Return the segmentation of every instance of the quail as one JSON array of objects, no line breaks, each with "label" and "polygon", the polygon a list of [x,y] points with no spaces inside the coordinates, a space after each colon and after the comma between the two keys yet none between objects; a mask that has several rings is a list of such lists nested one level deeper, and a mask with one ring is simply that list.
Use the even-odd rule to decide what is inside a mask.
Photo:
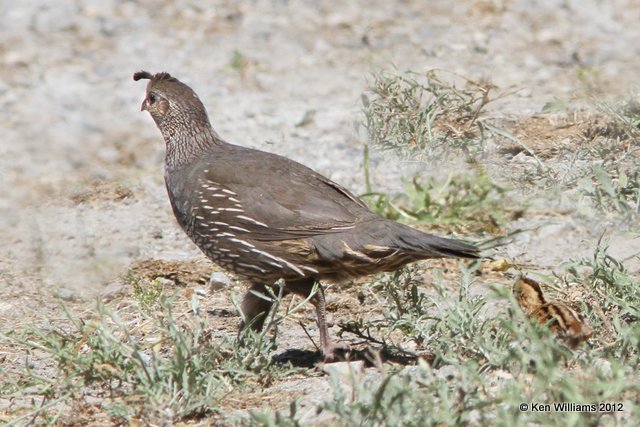
[{"label": "quail", "polygon": [[307,297],[317,288],[310,301],[315,305],[322,353],[326,361],[335,360],[337,347],[329,337],[326,319],[324,288],[319,283],[395,270],[405,264],[423,259],[447,257],[476,258],[480,255],[475,246],[451,239],[439,237],[381,217],[373,212],[357,197],[345,188],[299,163],[275,154],[231,144],[222,139],[212,127],[203,103],[191,88],[166,72],[154,74],[141,70],[133,75],[134,80],[149,79],[141,109],[148,111],[162,134],[166,147],[164,175],[170,203],[178,223],[195,244],[214,262],[251,284],[240,306],[242,318],[241,331],[245,326],[260,331],[272,305],[266,290],[280,279],[284,280],[284,292],[298,294]]}]

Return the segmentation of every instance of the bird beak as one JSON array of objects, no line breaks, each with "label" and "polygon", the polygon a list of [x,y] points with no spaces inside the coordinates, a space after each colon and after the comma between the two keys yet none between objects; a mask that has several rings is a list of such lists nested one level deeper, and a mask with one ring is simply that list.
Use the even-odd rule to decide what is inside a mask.
[{"label": "bird beak", "polygon": [[145,111],[146,109],[148,112],[148,103],[147,98],[145,98],[142,103],[141,106],[141,111]]}]

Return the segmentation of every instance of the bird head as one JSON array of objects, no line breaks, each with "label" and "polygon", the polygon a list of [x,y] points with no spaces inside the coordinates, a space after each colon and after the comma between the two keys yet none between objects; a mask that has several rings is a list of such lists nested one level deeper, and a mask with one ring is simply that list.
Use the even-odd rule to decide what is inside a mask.
[{"label": "bird head", "polygon": [[193,124],[194,120],[208,122],[207,114],[204,106],[194,91],[188,86],[166,72],[152,74],[146,71],[135,72],[132,78],[136,81],[143,79],[149,79],[146,90],[146,96],[141,105],[141,111],[148,111],[160,129],[164,134],[167,126],[176,127],[182,125]]}]

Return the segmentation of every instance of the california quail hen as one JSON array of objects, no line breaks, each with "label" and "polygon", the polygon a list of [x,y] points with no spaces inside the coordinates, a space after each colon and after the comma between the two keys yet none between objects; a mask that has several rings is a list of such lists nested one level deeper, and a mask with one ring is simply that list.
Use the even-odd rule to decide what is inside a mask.
[{"label": "california quail hen", "polygon": [[[211,126],[205,107],[192,89],[167,73],[152,74],[142,71],[134,74],[134,80],[149,79],[141,109],[150,112],[166,143],[165,182],[175,217],[185,232],[211,260],[250,282],[251,286],[241,305],[244,324],[260,331],[272,303],[256,294],[267,294],[265,288],[284,278],[286,291],[308,297],[317,281],[330,281],[394,270],[407,263],[422,259],[448,257],[478,258],[478,248],[455,240],[438,237],[383,218],[370,211],[364,203],[346,189],[301,164],[278,155],[230,144],[223,140]],[[322,353],[327,361],[334,358],[336,348],[329,339],[326,322],[324,292],[321,286],[311,300],[316,307]]]}]

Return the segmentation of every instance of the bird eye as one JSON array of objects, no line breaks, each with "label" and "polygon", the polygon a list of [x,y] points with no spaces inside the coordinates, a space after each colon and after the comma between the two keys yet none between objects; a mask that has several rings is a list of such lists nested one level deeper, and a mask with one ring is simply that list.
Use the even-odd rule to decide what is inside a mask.
[{"label": "bird eye", "polygon": [[149,93],[148,98],[150,104],[154,104],[156,102],[157,98],[157,96],[153,93]]}]

